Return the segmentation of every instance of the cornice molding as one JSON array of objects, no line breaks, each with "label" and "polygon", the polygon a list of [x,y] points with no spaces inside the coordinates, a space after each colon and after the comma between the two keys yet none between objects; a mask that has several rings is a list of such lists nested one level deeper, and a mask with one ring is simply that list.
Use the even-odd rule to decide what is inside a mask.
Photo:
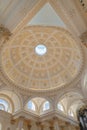
[{"label": "cornice molding", "polygon": [[16,119],[17,119],[22,116],[23,117],[26,119],[31,120],[33,120],[37,122],[42,122],[52,120],[54,120],[55,117],[58,121],[62,121],[66,122],[66,121],[73,124],[73,125],[78,126],[78,121],[74,120],[72,119],[74,118],[70,118],[63,114],[58,112],[59,111],[52,111],[42,115],[42,116],[37,115],[32,113],[27,112],[23,110],[19,110],[21,111],[17,111],[17,112],[13,114],[13,118]]}]

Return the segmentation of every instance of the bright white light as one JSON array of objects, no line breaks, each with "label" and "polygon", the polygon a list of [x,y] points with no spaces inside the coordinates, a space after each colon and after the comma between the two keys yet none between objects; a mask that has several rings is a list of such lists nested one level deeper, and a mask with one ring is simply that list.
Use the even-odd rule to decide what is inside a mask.
[{"label": "bright white light", "polygon": [[38,55],[42,56],[43,55],[47,52],[47,49],[45,45],[41,44],[40,44],[35,47],[35,51]]}]

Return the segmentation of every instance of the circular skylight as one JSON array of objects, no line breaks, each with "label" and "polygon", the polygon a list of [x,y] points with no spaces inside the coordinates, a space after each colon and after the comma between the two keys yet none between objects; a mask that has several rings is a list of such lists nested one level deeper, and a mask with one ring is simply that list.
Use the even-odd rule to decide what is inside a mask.
[{"label": "circular skylight", "polygon": [[35,51],[37,54],[42,56],[43,55],[47,52],[47,49],[45,45],[41,44],[40,44],[35,47]]}]

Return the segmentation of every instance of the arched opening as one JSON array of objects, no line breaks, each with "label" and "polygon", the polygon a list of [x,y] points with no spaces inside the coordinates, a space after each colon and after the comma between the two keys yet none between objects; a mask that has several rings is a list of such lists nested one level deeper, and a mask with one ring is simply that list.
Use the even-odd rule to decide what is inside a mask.
[{"label": "arched opening", "polygon": [[35,111],[36,110],[35,103],[34,105],[33,101],[29,101],[27,105],[28,109]]},{"label": "arched opening", "polygon": [[5,100],[0,98],[0,110],[3,110],[9,112],[10,110],[10,104]]},{"label": "arched opening", "polygon": [[69,108],[68,113],[68,114],[70,117],[74,117],[74,113],[71,108],[70,110]]},{"label": "arched opening", "polygon": [[57,107],[59,108],[57,109],[61,111],[64,112],[64,108],[62,104],[60,103],[58,103]]},{"label": "arched opening", "polygon": [[43,111],[49,110],[50,109],[50,105],[49,101],[45,101],[47,102],[44,102],[43,107]]}]

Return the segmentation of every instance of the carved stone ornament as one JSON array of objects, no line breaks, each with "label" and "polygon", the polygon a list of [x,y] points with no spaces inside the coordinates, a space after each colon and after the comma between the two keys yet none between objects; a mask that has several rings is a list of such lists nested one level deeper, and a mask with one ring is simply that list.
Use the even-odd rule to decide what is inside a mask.
[{"label": "carved stone ornament", "polygon": [[84,105],[84,106],[80,108],[79,113],[80,115],[84,115],[85,114],[85,110],[87,110],[87,105]]},{"label": "carved stone ornament", "polygon": [[2,25],[0,25],[0,45],[2,45],[2,43],[6,42],[9,38],[11,35],[10,31]]},{"label": "carved stone ornament", "polygon": [[80,37],[81,40],[83,44],[87,47],[87,31],[83,33]]},{"label": "carved stone ornament", "polygon": [[80,0],[80,2],[85,12],[87,13],[87,1],[85,0]]},{"label": "carved stone ornament", "polygon": [[11,120],[11,124],[14,125],[16,121],[12,116]]}]

